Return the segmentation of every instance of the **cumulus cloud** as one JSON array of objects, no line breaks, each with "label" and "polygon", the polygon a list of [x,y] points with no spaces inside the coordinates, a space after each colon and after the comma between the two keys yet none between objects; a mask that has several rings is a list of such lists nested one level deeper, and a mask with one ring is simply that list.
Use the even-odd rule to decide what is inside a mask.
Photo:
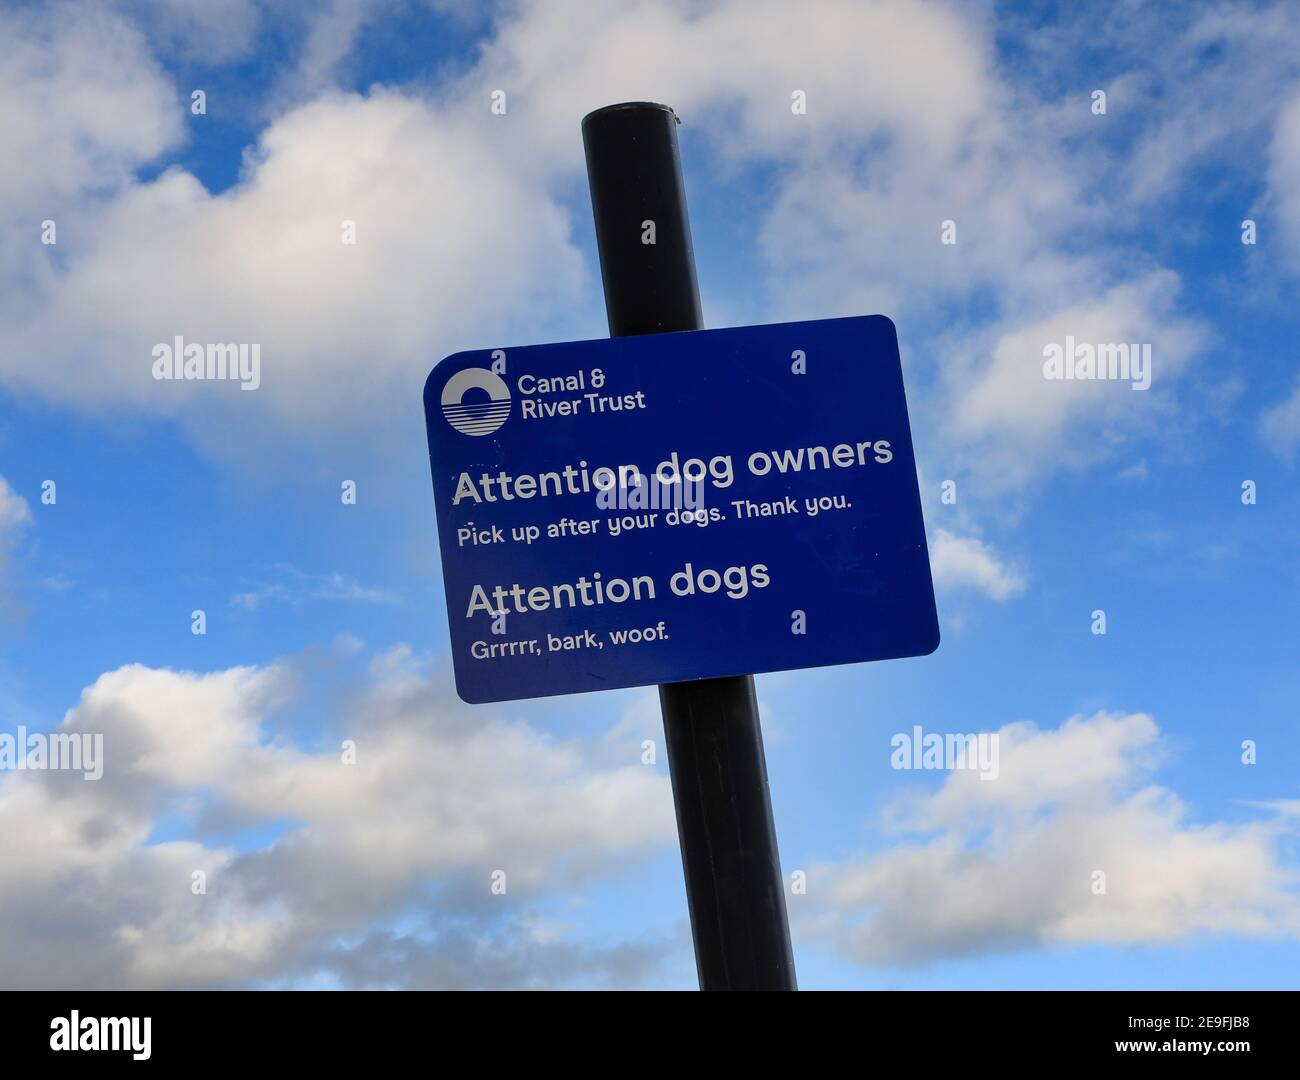
[{"label": "cumulus cloud", "polygon": [[[581,167],[566,119],[612,100],[646,98],[673,102],[728,170],[775,164],[756,227],[766,286],[757,317],[801,318],[883,311],[898,317],[907,359],[927,392],[913,397],[928,458],[943,455],[991,489],[1016,488],[1045,473],[1105,458],[1132,435],[1153,435],[1177,408],[1176,379],[1206,343],[1205,330],[1181,314],[1178,275],[1126,250],[1112,236],[1117,209],[1097,182],[1124,168],[1124,150],[1103,140],[1085,99],[1058,101],[1051,86],[1017,84],[1000,65],[993,24],[958,6],[893,3],[788,5],[724,2],[709,4],[622,4],[615,17],[591,29],[578,56],[558,23],[561,4],[524,4],[505,22],[459,90],[468,103],[484,102],[491,87],[510,87],[517,112],[507,137],[558,170]],[[1044,383],[1041,374],[1042,335],[1060,331],[1105,342],[1151,342],[1160,374],[1156,393],[1119,400],[1113,386]],[[1218,31],[1205,25],[1179,36],[1189,56]],[[865,68],[858,60],[867,42],[890,45]],[[806,93],[806,115],[791,112],[794,91]],[[940,243],[944,222],[952,222],[957,243]],[[717,55],[742,58],[719,65]]]},{"label": "cumulus cloud", "polygon": [[936,530],[929,543],[930,560],[936,588],[974,588],[999,601],[1018,595],[1025,589],[1025,580],[1021,574],[1004,563],[993,549],[975,537],[961,537],[941,528]]},{"label": "cumulus cloud", "polygon": [[[528,4],[504,18],[475,68],[433,102],[379,86],[364,95],[324,95],[273,120],[249,156],[239,185],[216,196],[177,167],[148,182],[125,184],[97,209],[66,266],[32,243],[0,339],[0,378],[86,408],[131,405],[180,417],[204,437],[240,410],[243,430],[303,439],[327,425],[334,440],[374,426],[436,357],[455,348],[534,337],[590,283],[570,239],[570,222],[548,187],[572,189],[582,169],[577,119],[588,109],[620,97],[665,97],[692,111],[738,155],[763,157],[828,152],[841,138],[897,137],[918,153],[933,144],[950,151],[959,132],[978,115],[980,57],[967,55],[965,25],[949,14],[890,3],[863,10],[836,3],[816,14],[725,2],[701,11],[684,4],[619,5],[580,44],[569,31],[579,6]],[[151,348],[178,335],[197,342],[259,342],[263,387],[254,394],[231,394],[209,384],[158,383],[150,378]],[[303,60],[328,74],[374,6],[340,2],[312,24]],[[853,38],[896,38],[890,70],[861,69]],[[799,87],[817,102],[807,117],[791,116],[787,86]],[[490,116],[487,94],[500,85],[512,95],[508,117]],[[125,164],[139,165],[159,152],[158,140],[126,149]],[[152,100],[144,110],[156,124],[180,110]],[[356,221],[357,245],[339,243],[343,220]],[[744,65],[717,65],[720,50],[747,56]],[[869,109],[861,108],[862,78],[870,79]]]},{"label": "cumulus cloud", "polygon": [[822,867],[810,874],[808,927],[862,964],[910,966],[963,956],[1054,946],[1174,942],[1200,933],[1300,936],[1300,900],[1295,869],[1283,857],[1289,825],[1281,815],[1242,823],[1198,822],[1174,792],[1149,782],[1164,753],[1159,731],[1150,715],[1101,712],[1089,717],[1073,716],[1055,730],[1041,730],[1028,721],[1006,725],[998,731],[1000,770],[996,779],[985,780],[975,771],[953,771],[935,794],[902,799],[887,815],[893,827],[908,838],[878,852]]},{"label": "cumulus cloud", "polygon": [[0,36],[7,44],[0,57],[0,95],[7,104],[0,116],[0,138],[7,149],[0,161],[0,222],[19,231],[30,245],[39,245],[39,221],[66,208],[71,197],[93,192],[110,192],[128,183],[135,168],[177,143],[182,129],[178,96],[151,54],[145,37],[135,26],[100,5],[72,3],[0,13]]},{"label": "cumulus cloud", "polygon": [[[375,419],[400,398],[413,402],[422,376],[446,350],[484,342],[488,326],[503,344],[558,297],[572,296],[582,275],[565,216],[544,191],[493,159],[482,130],[454,126],[423,102],[377,89],[368,96],[342,95],[319,100],[279,118],[263,135],[238,185],[215,197],[183,169],[171,169],[152,183],[133,185],[108,206],[78,256],[49,286],[20,299],[0,339],[0,374],[17,383],[88,408],[138,406],[211,426],[217,414],[237,412],[245,427],[257,415],[284,434],[306,435],[327,423],[332,436],[364,430],[376,437]],[[157,381],[152,377],[153,347],[179,336],[190,342],[236,342],[260,345],[261,387],[249,394],[232,384]],[[356,245],[342,243],[344,221],[355,222]]]},{"label": "cumulus cloud", "polygon": [[[1010,385],[995,408],[1015,415],[1008,439],[1060,428],[1084,411],[1053,408],[1010,375],[1016,335],[1050,316],[1116,304],[1125,295],[1103,255],[1081,255],[1071,231],[1102,219],[1101,207],[1086,199],[1056,110],[1020,101],[998,70],[992,26],[957,9],[889,1],[864,6],[829,0],[793,11],[785,3],[618,3],[578,41],[570,31],[580,5],[524,2],[502,16],[470,72],[441,86],[436,102],[382,86],[358,96],[328,92],[276,118],[263,133],[234,189],[212,196],[186,171],[172,168],[152,182],[127,184],[104,206],[66,267],[36,249],[0,339],[0,378],[62,400],[96,408],[128,404],[180,417],[200,434],[232,425],[231,409],[266,437],[310,438],[326,424],[335,440],[373,429],[434,359],[453,348],[535,338],[591,287],[559,196],[580,186],[582,161],[576,121],[586,110],[620,99],[667,99],[708,135],[725,167],[778,163],[770,201],[757,220],[772,309],[795,318],[879,309],[910,316],[990,293],[1000,330],[980,338],[996,357],[989,369],[958,384],[956,408],[967,423]],[[192,341],[260,342],[264,384],[256,394],[221,393],[234,387],[153,382],[149,350],[178,334]],[[350,2],[332,5],[311,24],[304,54],[327,77],[376,5]],[[157,138],[126,149],[129,164],[152,158],[163,143]],[[937,241],[941,220],[955,219],[960,243],[947,248]],[[861,65],[863,42],[890,42],[879,62]],[[489,93],[508,93],[507,116],[489,114]],[[357,245],[339,243],[343,220],[356,221]],[[807,114],[791,112],[793,92],[807,94]],[[167,110],[149,102],[156,127]],[[912,322],[903,332],[927,340]]]},{"label": "cumulus cloud", "polygon": [[[934,298],[996,286],[1046,293],[1080,283],[1079,257],[1057,257],[1052,247],[1091,213],[1062,148],[1061,136],[1030,107],[1021,109],[997,70],[991,26],[952,7],[887,0],[872,5],[823,1],[793,9],[783,3],[725,0],[715,3],[617,4],[608,19],[590,29],[579,52],[560,24],[564,4],[526,3],[504,24],[460,89],[463,98],[478,105],[494,86],[514,88],[518,103],[509,136],[558,167],[580,168],[579,149],[569,135],[570,118],[612,101],[647,99],[671,102],[727,166],[778,164],[769,206],[759,205],[759,244],[770,278],[771,303],[793,317],[932,308]],[[939,244],[941,221],[956,218],[961,241],[956,249]],[[881,41],[890,43],[869,65],[859,62],[864,50]],[[792,111],[793,93],[806,95],[806,113]]]},{"label": "cumulus cloud", "polygon": [[[810,151],[824,153],[874,134],[896,135],[917,152],[945,153],[983,112],[987,35],[947,9],[891,0],[866,5],[824,0],[793,9],[777,0],[723,0],[708,4],[619,0],[605,7],[601,19],[587,25],[581,42],[571,35],[572,20],[586,11],[580,0],[528,0],[498,25],[495,37],[485,44],[480,62],[462,81],[461,96],[473,108],[484,109],[491,88],[511,88],[514,136],[546,151],[547,160],[581,165],[581,147],[572,141],[573,120],[594,108],[624,100],[663,100],[689,114],[734,155],[791,158]],[[889,40],[889,52],[870,65],[860,63],[865,42]],[[790,108],[794,90],[805,91],[810,108],[797,117]]]},{"label": "cumulus cloud", "polygon": [[[98,782],[61,772],[0,774],[0,830],[7,854],[0,868],[0,972],[10,986],[181,986],[322,981],[348,985],[487,985],[495,977],[508,983],[535,961],[534,980],[594,982],[648,971],[654,950],[646,941],[597,949],[537,920],[536,906],[574,901],[586,884],[621,872],[671,840],[674,825],[666,779],[636,760],[598,763],[602,743],[560,740],[453,703],[454,694],[403,648],[376,657],[363,688],[350,696],[314,746],[293,740],[279,715],[297,699],[298,681],[291,663],[200,674],[132,665],[105,674],[84,690],[59,730],[103,733],[105,772]],[[507,895],[488,896],[495,870],[506,872]],[[356,742],[355,765],[341,762],[342,739]],[[207,873],[207,894],[192,893],[193,873]]]}]

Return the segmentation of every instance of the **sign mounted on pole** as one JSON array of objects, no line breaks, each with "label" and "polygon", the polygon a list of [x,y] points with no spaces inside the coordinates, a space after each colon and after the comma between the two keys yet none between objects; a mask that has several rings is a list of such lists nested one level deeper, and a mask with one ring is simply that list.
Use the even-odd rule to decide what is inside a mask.
[{"label": "sign mounted on pole", "polygon": [[456,684],[464,701],[478,703],[922,655],[938,647],[939,633],[895,328],[885,316],[659,334],[453,354],[435,366],[426,383],[424,399]]}]

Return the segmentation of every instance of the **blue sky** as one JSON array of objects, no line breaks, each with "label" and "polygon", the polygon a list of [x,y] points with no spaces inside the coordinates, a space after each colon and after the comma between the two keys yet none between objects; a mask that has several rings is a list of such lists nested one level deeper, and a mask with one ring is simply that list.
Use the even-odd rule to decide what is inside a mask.
[{"label": "blue sky", "polygon": [[[695,982],[665,764],[641,765],[641,740],[662,741],[653,689],[468,708],[453,693],[420,396],[431,364],[457,350],[603,336],[605,326],[578,127],[586,110],[622,99],[664,100],[677,108],[705,317],[710,327],[885,312],[899,328],[944,638],[932,657],[758,678],[783,869],[808,873],[808,893],[788,897],[803,987],[1284,987],[1300,965],[1297,845],[1300,385],[1292,297],[1300,269],[1300,15],[1283,4],[1116,4],[1108,14],[981,4],[612,4],[609,22],[574,34],[577,8],[380,1],[280,7],[249,1],[153,3],[13,4],[3,13],[7,159],[0,170],[0,726],[104,733],[104,779],[0,772],[0,982],[16,986],[691,986]],[[262,343],[261,389],[153,382],[149,348],[174,336]],[[1152,389],[1044,381],[1041,346],[1064,337],[1152,343]],[[890,738],[912,730],[1001,733],[1001,778],[891,769]],[[357,222],[356,247],[338,242],[343,219]]]}]

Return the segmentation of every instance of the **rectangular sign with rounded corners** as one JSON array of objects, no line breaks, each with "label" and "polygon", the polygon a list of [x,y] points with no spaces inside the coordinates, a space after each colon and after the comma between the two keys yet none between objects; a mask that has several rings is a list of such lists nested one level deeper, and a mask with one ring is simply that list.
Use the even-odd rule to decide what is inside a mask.
[{"label": "rectangular sign with rounded corners", "polygon": [[456,353],[440,362],[427,379],[424,401],[456,683],[461,698],[476,703],[923,655],[938,647],[939,633],[896,334],[889,318],[871,316]]}]

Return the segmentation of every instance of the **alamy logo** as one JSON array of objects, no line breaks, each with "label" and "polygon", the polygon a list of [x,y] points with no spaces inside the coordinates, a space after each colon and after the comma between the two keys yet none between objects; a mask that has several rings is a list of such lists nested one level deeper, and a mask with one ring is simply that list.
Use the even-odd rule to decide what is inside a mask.
[{"label": "alamy logo", "polygon": [[925,733],[920,725],[914,725],[911,733],[899,732],[891,738],[891,768],[898,770],[970,770],[979,772],[981,780],[996,780],[999,775],[999,734],[986,732],[976,734],[948,733]]},{"label": "alamy logo", "polygon": [[16,735],[0,731],[0,770],[29,770],[82,771],[85,780],[99,780],[103,774],[103,734],[84,732],[28,732],[26,725],[19,725]]},{"label": "alamy logo", "polygon": [[260,386],[260,343],[186,343],[181,335],[177,335],[172,343],[160,343],[154,346],[151,353],[154,361],[151,369],[154,380],[162,381],[179,380],[238,381],[242,390],[257,390]]},{"label": "alamy logo", "polygon": [[130,1052],[134,1060],[148,1060],[151,1055],[151,1017],[81,1017],[77,1010],[72,1010],[69,1017],[55,1017],[51,1022],[50,1049],[56,1051],[99,1051]]},{"label": "alamy logo", "polygon": [[[511,400],[509,388],[503,379],[492,371],[481,368],[466,368],[453,375],[444,386],[441,397],[441,405],[445,418],[452,427],[464,434],[476,436],[490,435],[500,428],[510,414]],[[488,395],[485,401],[481,395]]]},{"label": "alamy logo", "polygon": [[1067,335],[1064,345],[1053,342],[1043,346],[1043,377],[1048,380],[1096,380],[1129,381],[1133,390],[1146,390],[1150,387],[1152,374],[1151,365],[1152,347],[1150,343],[1095,343],[1077,342],[1072,335]]}]

